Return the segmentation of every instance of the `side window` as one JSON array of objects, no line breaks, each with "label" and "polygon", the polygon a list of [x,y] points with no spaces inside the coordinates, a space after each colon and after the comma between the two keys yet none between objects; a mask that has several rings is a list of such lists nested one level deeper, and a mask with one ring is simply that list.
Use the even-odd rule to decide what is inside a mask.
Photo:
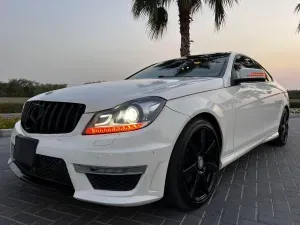
[{"label": "side window", "polygon": [[257,63],[258,68],[264,71],[266,75],[266,81],[270,82],[274,81],[273,80],[272,76],[268,73],[269,72],[265,70],[259,63],[255,61],[256,65]]}]

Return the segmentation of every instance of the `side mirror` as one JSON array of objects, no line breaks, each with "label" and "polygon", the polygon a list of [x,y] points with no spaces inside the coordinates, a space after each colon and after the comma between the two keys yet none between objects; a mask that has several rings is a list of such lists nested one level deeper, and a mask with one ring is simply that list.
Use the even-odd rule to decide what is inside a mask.
[{"label": "side mirror", "polygon": [[241,68],[238,70],[236,70],[236,76],[232,79],[233,81],[234,86],[243,82],[262,82],[266,81],[266,72],[260,69],[246,68]]}]

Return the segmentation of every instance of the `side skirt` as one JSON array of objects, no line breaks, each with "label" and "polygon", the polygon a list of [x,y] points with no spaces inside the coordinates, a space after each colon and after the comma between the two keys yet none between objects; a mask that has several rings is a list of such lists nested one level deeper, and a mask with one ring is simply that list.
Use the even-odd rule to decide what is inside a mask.
[{"label": "side skirt", "polygon": [[220,162],[220,166],[219,168],[221,169],[228,165],[229,164],[247,153],[253,149],[261,144],[265,143],[274,139],[278,137],[279,135],[279,133],[277,132],[270,135],[265,138],[261,139],[260,140],[248,145],[245,147],[241,149],[235,151],[230,154],[225,156],[221,158]]}]

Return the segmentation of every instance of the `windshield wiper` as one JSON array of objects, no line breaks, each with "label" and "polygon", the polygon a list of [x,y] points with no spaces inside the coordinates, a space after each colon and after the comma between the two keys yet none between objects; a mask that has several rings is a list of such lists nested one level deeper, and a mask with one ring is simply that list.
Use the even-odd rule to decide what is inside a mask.
[{"label": "windshield wiper", "polygon": [[159,75],[158,78],[162,78],[171,77],[175,77],[173,76],[169,76],[163,75]]}]

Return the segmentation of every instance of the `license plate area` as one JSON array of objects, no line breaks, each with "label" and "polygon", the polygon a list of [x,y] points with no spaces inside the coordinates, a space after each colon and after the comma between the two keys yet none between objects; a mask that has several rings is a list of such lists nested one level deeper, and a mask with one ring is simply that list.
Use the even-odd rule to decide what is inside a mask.
[{"label": "license plate area", "polygon": [[36,155],[36,151],[39,140],[32,138],[19,135],[18,134],[15,138],[15,144],[13,154],[13,158],[20,163],[32,167],[34,163]]}]

